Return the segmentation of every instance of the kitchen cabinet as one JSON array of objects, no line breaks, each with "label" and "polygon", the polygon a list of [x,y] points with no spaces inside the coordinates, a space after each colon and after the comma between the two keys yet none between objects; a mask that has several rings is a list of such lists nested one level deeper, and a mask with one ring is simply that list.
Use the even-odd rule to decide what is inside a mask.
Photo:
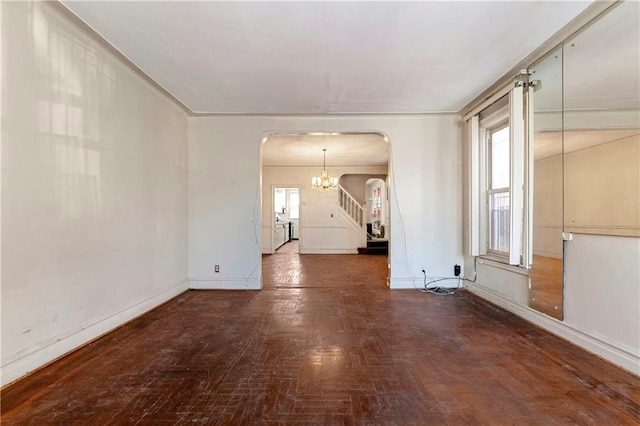
[{"label": "kitchen cabinet", "polygon": [[289,241],[291,237],[291,233],[290,222],[277,222],[275,226],[275,249],[277,249],[284,244]]}]

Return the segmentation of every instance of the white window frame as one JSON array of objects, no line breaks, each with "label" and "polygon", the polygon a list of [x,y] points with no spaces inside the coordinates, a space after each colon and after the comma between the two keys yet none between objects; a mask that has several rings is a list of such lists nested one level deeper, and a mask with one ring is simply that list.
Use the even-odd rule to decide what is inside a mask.
[{"label": "white window frame", "polygon": [[[298,199],[298,200],[297,204],[293,204],[291,201],[292,196],[294,195],[293,193],[289,193],[287,199],[288,204],[289,218],[292,219],[299,219],[300,195],[299,191],[295,194]],[[294,214],[295,211],[295,216]]]},{"label": "white window frame", "polygon": [[[523,259],[523,241],[528,228],[522,219],[530,217],[524,210],[529,207],[524,202],[525,151],[524,86],[521,82],[515,82],[509,90],[503,89],[499,92],[501,96],[494,97],[492,103],[487,103],[465,117],[470,126],[470,204],[470,254],[474,256],[482,255],[490,257],[497,261],[523,267],[523,261],[528,258],[526,251]],[[491,132],[509,125],[510,143],[509,230],[509,253],[488,250],[488,227],[489,179],[488,175],[490,158],[488,149],[487,136]],[[509,97],[507,106],[500,108],[489,116],[479,120],[479,113],[502,98],[507,93]],[[502,189],[492,189],[497,193]]]},{"label": "white window frame", "polygon": [[[491,208],[491,195],[508,193],[511,199],[511,187],[492,188],[492,183],[493,161],[491,137],[493,133],[495,133],[506,128],[510,128],[508,114],[504,119],[498,124],[490,128],[485,129],[486,147],[486,193],[485,200],[487,216],[486,220],[483,226],[486,228],[486,252],[496,257],[501,257],[504,261],[509,257],[511,240],[509,237],[509,246],[506,252],[491,248],[491,242],[492,235],[491,228],[492,221],[490,216]],[[511,154],[511,145],[509,150]],[[512,210],[509,207],[509,212]]]},{"label": "white window frame", "polygon": [[510,128],[510,140],[511,146],[510,157],[510,175],[511,179],[510,186],[510,233],[509,264],[514,265],[522,265],[523,239],[525,232],[523,220],[525,216],[524,191],[525,145],[524,96],[525,85],[519,84],[510,93],[509,97],[510,114],[509,118]]}]

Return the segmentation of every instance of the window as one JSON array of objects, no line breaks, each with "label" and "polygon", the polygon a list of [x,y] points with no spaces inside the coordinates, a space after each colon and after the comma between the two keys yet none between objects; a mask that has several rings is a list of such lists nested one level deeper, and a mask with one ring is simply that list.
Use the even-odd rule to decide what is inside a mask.
[{"label": "window", "polygon": [[490,103],[467,115],[465,120],[469,120],[471,179],[469,223],[470,235],[470,255],[493,255],[497,260],[507,262],[512,265],[523,265],[523,254],[524,180],[524,109],[523,86],[517,82],[512,86],[499,91],[500,95],[493,98]]},{"label": "window", "polygon": [[487,132],[489,154],[487,158],[489,159],[488,166],[489,174],[487,195],[488,205],[488,218],[487,222],[488,250],[505,255],[509,253],[509,208],[510,204],[509,200],[510,168],[510,156],[509,127],[507,126],[499,129]]},{"label": "window", "polygon": [[285,212],[286,202],[286,190],[283,188],[276,188],[274,191],[274,211],[277,213],[283,213]]},{"label": "window", "polygon": [[289,218],[292,219],[299,219],[299,192],[291,192],[289,195],[289,204],[290,202],[289,209]]}]

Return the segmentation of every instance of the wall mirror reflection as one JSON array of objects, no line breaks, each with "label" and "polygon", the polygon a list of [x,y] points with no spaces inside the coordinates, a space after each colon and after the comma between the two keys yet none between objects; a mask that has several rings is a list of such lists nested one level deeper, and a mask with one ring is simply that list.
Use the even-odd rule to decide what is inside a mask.
[{"label": "wall mirror reflection", "polygon": [[534,188],[530,193],[530,202],[532,214],[532,255],[530,261],[529,306],[559,320],[563,319],[563,189],[563,154],[562,67],[562,47],[559,47],[530,68],[529,107],[531,111],[533,126],[532,132],[533,142],[530,146],[529,177],[529,186]]},{"label": "wall mirror reflection", "polygon": [[601,235],[640,236],[640,38],[637,31],[640,3],[628,1],[620,4],[583,31],[564,43],[564,227],[567,232]]},{"label": "wall mirror reflection", "polygon": [[613,236],[617,238],[640,237],[640,38],[637,31],[640,8],[639,2],[622,2],[613,7],[593,23],[565,41],[562,45],[531,66],[530,110],[532,122],[529,167],[529,179],[531,211],[531,257],[529,307],[561,320],[565,317],[563,270],[573,240],[580,234],[582,243],[598,244],[597,236]]}]

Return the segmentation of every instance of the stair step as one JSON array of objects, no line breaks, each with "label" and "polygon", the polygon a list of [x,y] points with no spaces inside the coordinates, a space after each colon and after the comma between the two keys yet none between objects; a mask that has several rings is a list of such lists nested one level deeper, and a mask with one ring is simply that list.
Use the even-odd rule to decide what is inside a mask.
[{"label": "stair step", "polygon": [[388,246],[388,240],[368,240],[367,243],[367,247],[369,248],[378,247],[382,247],[387,248]]},{"label": "stair step", "polygon": [[384,255],[388,254],[388,247],[359,247],[358,249],[358,253],[361,254],[384,254]]}]

